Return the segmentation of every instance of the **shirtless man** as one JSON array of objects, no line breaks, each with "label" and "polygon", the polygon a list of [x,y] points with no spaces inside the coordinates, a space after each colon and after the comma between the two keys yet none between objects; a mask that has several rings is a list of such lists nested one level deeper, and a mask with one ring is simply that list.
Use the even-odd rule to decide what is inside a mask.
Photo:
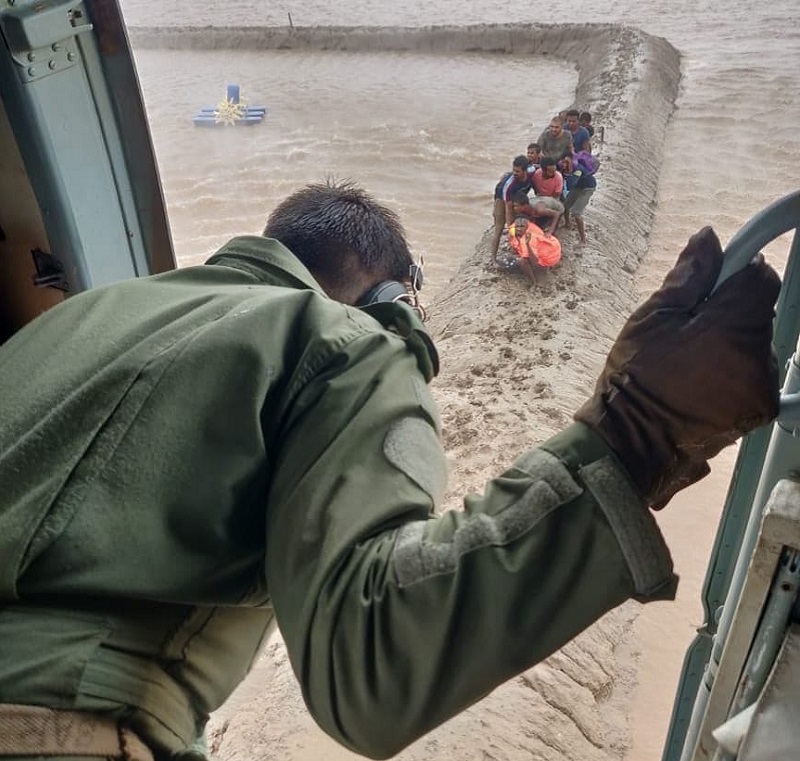
[{"label": "shirtless man", "polygon": [[554,233],[558,225],[559,220],[564,210],[563,204],[556,199],[546,196],[535,196],[532,204],[526,192],[517,192],[512,199],[512,208],[514,217],[524,216],[532,221],[544,231],[547,236]]}]

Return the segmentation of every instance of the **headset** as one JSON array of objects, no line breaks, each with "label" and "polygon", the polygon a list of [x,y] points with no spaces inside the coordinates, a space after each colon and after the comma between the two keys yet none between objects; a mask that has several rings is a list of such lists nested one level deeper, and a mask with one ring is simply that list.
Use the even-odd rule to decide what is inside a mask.
[{"label": "headset", "polygon": [[422,322],[426,322],[427,314],[419,299],[419,293],[423,284],[423,257],[420,257],[419,263],[412,263],[409,267],[409,281],[406,283],[394,280],[386,280],[379,283],[367,291],[360,299],[356,305],[360,307],[381,302],[405,302],[416,312]]}]

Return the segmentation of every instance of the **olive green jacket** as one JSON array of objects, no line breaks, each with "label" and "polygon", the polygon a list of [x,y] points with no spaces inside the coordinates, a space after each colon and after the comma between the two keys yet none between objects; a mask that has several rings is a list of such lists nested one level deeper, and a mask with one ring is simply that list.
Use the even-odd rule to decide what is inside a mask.
[{"label": "olive green jacket", "polygon": [[41,316],[0,349],[0,701],[111,712],[126,719],[158,753],[180,753],[195,741],[209,717],[247,672],[275,613],[310,711],[325,730],[357,753],[386,757],[559,647],[608,610],[629,597],[664,598],[675,591],[669,555],[654,522],[602,441],[578,424],[521,457],[459,511],[432,514],[445,488],[445,469],[436,408],[426,385],[437,364],[428,339],[405,306],[380,305],[376,311],[389,330],[369,314],[327,299],[306,269],[276,241],[244,236],[228,243],[208,264],[118,284],[75,296]]}]

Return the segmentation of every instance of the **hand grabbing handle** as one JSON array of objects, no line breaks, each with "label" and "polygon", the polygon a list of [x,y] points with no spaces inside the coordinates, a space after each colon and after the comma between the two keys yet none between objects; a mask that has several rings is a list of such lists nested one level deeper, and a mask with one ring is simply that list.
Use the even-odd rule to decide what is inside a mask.
[{"label": "hand grabbing handle", "polygon": [[725,259],[718,238],[709,227],[693,236],[659,289],[629,317],[612,348],[591,399],[575,414],[576,419],[592,427],[617,454],[647,503],[655,508],[663,507],[677,491],[708,474],[707,460],[747,432],[774,419],[779,409],[778,369],[771,341],[775,302],[780,289],[780,279],[761,257],[721,279]]}]

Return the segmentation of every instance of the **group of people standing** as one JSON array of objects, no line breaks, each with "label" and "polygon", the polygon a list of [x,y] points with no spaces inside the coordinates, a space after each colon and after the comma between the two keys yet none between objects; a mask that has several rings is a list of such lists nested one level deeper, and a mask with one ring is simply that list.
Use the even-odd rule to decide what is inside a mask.
[{"label": "group of people standing", "polygon": [[[519,155],[513,159],[511,171],[505,173],[495,187],[494,200],[494,233],[491,248],[492,266],[505,269],[518,268],[534,284],[537,270],[554,266],[560,260],[561,246],[554,234],[562,222],[566,228],[570,226],[570,217],[574,218],[580,242],[585,243],[586,237],[583,213],[597,185],[595,175],[600,162],[593,154],[591,141],[594,134],[591,114],[573,109],[555,116],[536,142],[529,143],[526,155]],[[509,258],[498,259],[501,237],[508,230]],[[534,193],[533,201],[528,195],[532,189]]]}]

